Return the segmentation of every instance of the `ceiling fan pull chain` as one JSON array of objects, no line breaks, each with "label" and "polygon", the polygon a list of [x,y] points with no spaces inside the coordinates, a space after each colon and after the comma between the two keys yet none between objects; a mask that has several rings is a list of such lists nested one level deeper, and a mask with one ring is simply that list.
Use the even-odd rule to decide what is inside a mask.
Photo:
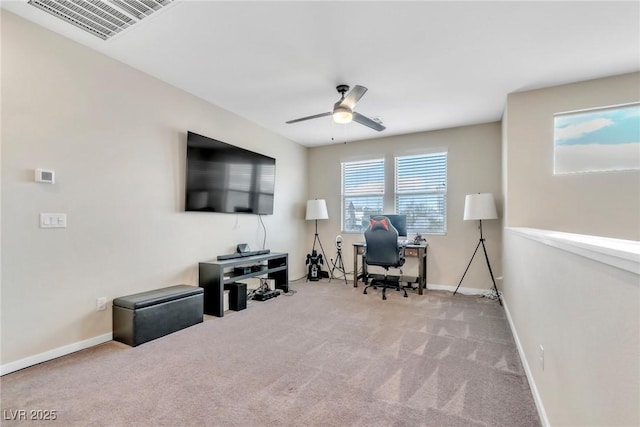
[{"label": "ceiling fan pull chain", "polygon": [[334,120],[331,120],[331,141],[334,141],[334,135],[333,137],[335,130],[335,124]]}]

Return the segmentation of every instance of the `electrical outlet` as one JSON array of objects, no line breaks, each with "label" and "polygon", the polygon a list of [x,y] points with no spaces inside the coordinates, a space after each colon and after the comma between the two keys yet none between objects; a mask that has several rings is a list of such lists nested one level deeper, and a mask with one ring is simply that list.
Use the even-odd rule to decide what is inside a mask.
[{"label": "electrical outlet", "polygon": [[100,297],[96,299],[96,311],[102,311],[106,310],[106,297]]},{"label": "electrical outlet", "polygon": [[539,359],[541,368],[544,372],[544,349],[542,345],[540,345],[539,348]]}]

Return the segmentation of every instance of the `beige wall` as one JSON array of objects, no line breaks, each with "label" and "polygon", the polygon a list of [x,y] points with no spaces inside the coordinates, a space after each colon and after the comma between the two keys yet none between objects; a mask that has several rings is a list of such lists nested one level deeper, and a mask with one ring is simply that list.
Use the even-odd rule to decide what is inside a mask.
[{"label": "beige wall", "polygon": [[[386,173],[393,175],[393,156],[442,151],[448,151],[447,234],[443,236],[433,235],[426,236],[429,242],[428,257],[428,283],[440,285],[456,286],[478,242],[479,237],[477,221],[463,221],[464,195],[479,192],[491,192],[496,196],[499,213],[501,209],[500,169],[501,157],[500,134],[500,123],[483,124],[443,130],[323,146],[310,149],[308,154],[309,198],[326,198],[330,220],[318,222],[319,234],[328,258],[335,257],[336,252],[334,244],[336,235],[341,234],[345,241],[344,259],[349,273],[353,270],[352,243],[363,241],[363,233],[341,233],[341,162],[385,157],[387,166]],[[496,276],[501,276],[501,220],[487,221],[483,224],[488,252]],[[491,281],[483,255],[478,253],[463,283],[463,287],[489,289]],[[405,274],[417,271],[415,260],[408,258]],[[311,248],[314,231],[310,227],[307,236],[307,248]],[[390,208],[387,212],[393,212],[393,194],[387,194]]]},{"label": "beige wall", "polygon": [[[263,232],[257,216],[183,212],[186,131],[190,130],[277,158],[275,214],[263,217],[267,232],[266,248],[290,253],[291,277],[303,275],[305,243],[304,202],[306,198],[306,149],[241,118],[4,11],[2,21],[2,365],[14,361],[111,332],[111,310],[95,312],[96,297],[114,297],[180,283],[197,284],[197,262],[234,251],[237,243],[246,242],[256,249],[262,245]],[[39,229],[40,212],[62,212],[68,214],[68,229]],[[34,183],[33,172],[38,167],[55,169],[57,182],[53,185]]]},{"label": "beige wall", "polygon": [[518,227],[522,226],[633,240],[640,240],[640,171],[632,171],[553,176],[553,114],[562,112],[634,102],[640,100],[640,72],[623,75],[537,90],[509,94],[506,107],[508,118],[505,137],[508,142],[506,162],[508,187],[506,200],[507,208],[506,226]]},{"label": "beige wall", "polygon": [[[543,403],[549,424],[554,426],[640,426],[640,277],[636,274],[533,240],[507,228],[504,233],[504,295],[535,385]],[[544,350],[544,369],[540,359],[540,345]]]},{"label": "beige wall", "polygon": [[[522,237],[506,228],[503,245],[504,280],[502,290],[533,381],[551,425],[636,425],[640,424],[639,393],[640,276],[635,274]],[[640,195],[640,175],[638,171],[560,176],[553,176],[553,113],[632,102],[639,99],[640,72],[509,95],[503,122],[503,190],[505,194],[506,225],[510,227],[527,227],[639,241]],[[539,345],[545,347],[545,370],[539,363]]]}]

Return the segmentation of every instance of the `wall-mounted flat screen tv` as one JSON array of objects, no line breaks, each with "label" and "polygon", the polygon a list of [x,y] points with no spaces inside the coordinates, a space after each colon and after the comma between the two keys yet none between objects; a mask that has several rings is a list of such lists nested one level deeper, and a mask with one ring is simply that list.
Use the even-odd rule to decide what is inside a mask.
[{"label": "wall-mounted flat screen tv", "polygon": [[188,131],[186,158],[186,178],[185,211],[196,211],[228,213],[273,214],[275,179],[275,159],[264,155],[229,144]]}]

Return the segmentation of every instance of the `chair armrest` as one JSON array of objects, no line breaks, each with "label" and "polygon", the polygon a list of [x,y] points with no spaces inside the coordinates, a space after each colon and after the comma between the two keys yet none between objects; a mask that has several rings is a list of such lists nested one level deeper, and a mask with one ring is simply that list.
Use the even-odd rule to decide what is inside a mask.
[{"label": "chair armrest", "polygon": [[406,242],[401,242],[400,244],[399,242],[398,249],[400,258],[404,258],[405,256],[405,254]]}]

